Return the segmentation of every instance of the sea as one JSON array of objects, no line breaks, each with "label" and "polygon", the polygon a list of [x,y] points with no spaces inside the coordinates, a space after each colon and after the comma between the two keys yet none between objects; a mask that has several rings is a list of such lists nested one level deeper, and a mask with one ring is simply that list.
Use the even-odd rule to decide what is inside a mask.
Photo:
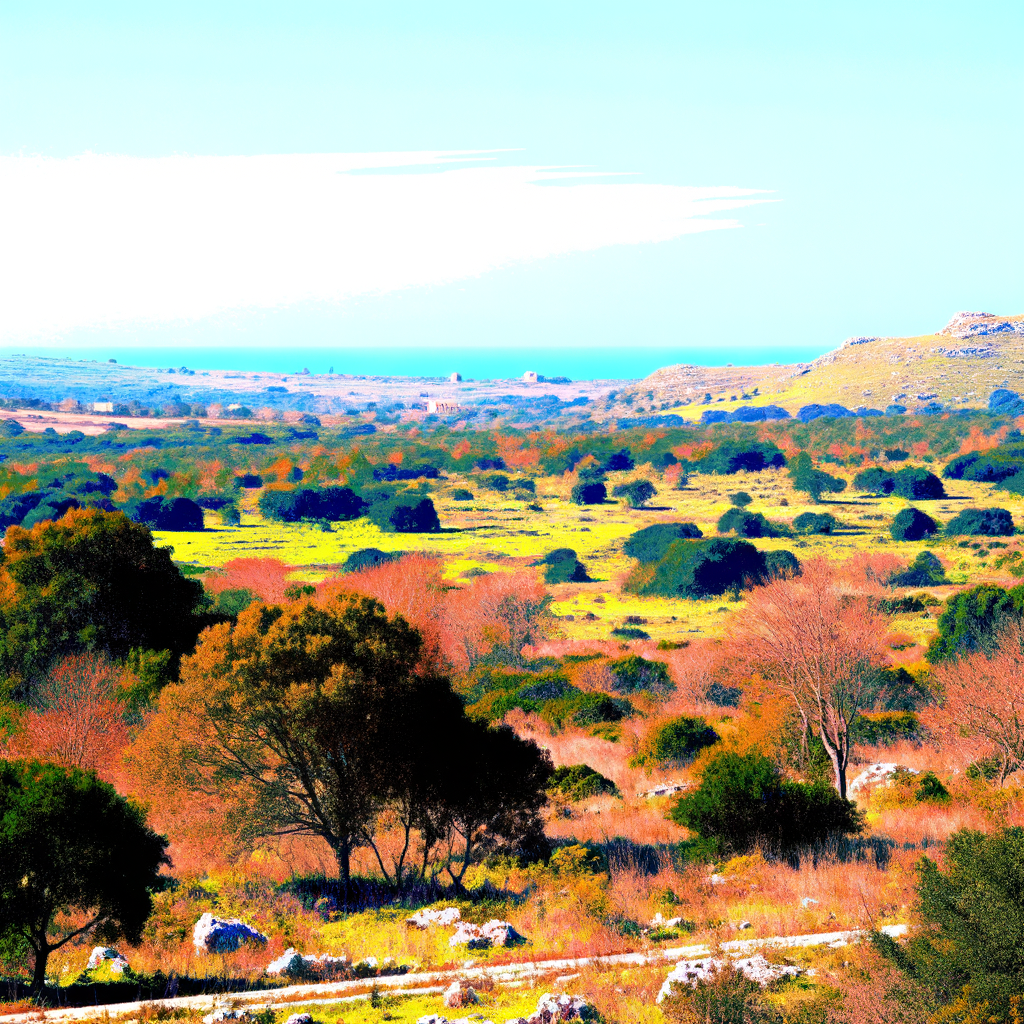
[{"label": "sea", "polygon": [[80,361],[108,362],[139,366],[295,374],[307,370],[312,374],[334,373],[361,376],[446,377],[456,371],[465,380],[494,380],[518,378],[530,370],[547,377],[566,377],[572,380],[633,380],[643,378],[663,366],[684,363],[706,366],[781,364],[810,361],[823,353],[823,349],[774,347],[770,350],[724,344],[713,347],[689,348],[559,348],[537,349],[400,348],[378,347],[374,348],[164,347],[46,347],[4,346],[0,357],[19,354]]}]

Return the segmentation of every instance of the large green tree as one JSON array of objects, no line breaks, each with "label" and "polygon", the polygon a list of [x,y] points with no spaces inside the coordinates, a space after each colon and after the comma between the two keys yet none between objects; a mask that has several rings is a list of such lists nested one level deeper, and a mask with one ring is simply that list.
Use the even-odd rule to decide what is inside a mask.
[{"label": "large green tree", "polygon": [[7,947],[28,947],[34,958],[32,989],[37,995],[45,983],[48,955],[77,937],[93,932],[104,941],[138,942],[152,908],[151,892],[160,886],[159,868],[167,863],[165,839],[148,829],[143,812],[91,773],[33,761],[0,761],[0,938]]},{"label": "large green tree", "polygon": [[[376,852],[382,872],[400,886],[415,862],[422,872],[460,828],[467,867],[478,845],[480,829],[514,841],[535,827],[550,766],[535,745],[472,724],[447,680],[417,672],[422,638],[401,616],[389,617],[382,605],[362,596],[344,595],[320,605],[312,600],[283,607],[254,604],[239,614],[237,624],[216,625],[202,634],[194,654],[183,660],[180,681],[163,689],[156,713],[135,746],[133,758],[151,786],[215,793],[227,806],[236,835],[251,841],[261,836],[295,834],[321,837],[334,852],[343,883],[348,884],[352,850],[368,846]],[[389,865],[378,838],[383,832],[402,830],[405,842]]]},{"label": "large green tree", "polygon": [[847,484],[845,480],[814,468],[810,455],[802,450],[791,465],[789,473],[792,485],[795,490],[807,493],[815,503],[820,501],[823,493],[839,493],[846,489]]},{"label": "large green tree", "polygon": [[170,549],[154,547],[151,531],[120,513],[89,509],[72,509],[58,521],[43,521],[28,530],[13,526],[8,529],[0,559],[0,677],[16,694],[44,672],[56,657],[88,651],[104,651],[118,660],[134,649],[172,652],[174,658],[191,649],[202,622],[196,612],[203,593],[200,582],[184,578],[171,560]]}]

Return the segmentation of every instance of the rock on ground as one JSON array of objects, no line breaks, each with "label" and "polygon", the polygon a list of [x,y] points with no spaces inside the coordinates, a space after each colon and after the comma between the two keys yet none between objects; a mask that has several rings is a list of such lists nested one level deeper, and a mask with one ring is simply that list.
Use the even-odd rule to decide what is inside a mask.
[{"label": "rock on ground", "polygon": [[325,953],[318,956],[311,954],[302,955],[295,948],[288,948],[282,955],[267,966],[265,973],[270,977],[303,978],[326,978],[348,973],[350,967],[347,957],[335,957]]},{"label": "rock on ground", "polygon": [[753,957],[730,961],[724,959],[709,957],[696,960],[687,960],[679,961],[669,974],[662,986],[657,999],[658,1003],[676,994],[675,985],[694,987],[698,981],[710,981],[724,965],[729,964],[750,980],[760,985],[765,986],[784,977],[794,977],[802,972],[799,968],[787,965],[777,965],[769,963],[763,955],[758,954]]},{"label": "rock on ground", "polygon": [[438,909],[421,909],[406,919],[407,926],[424,930],[432,926],[438,926],[449,927],[458,923],[461,919],[461,913],[458,907]]},{"label": "rock on ground", "polygon": [[848,786],[848,793],[852,795],[870,786],[888,782],[897,772],[908,772],[912,774],[920,774],[915,770],[896,763],[874,763],[860,773]]},{"label": "rock on ground", "polygon": [[493,919],[480,926],[462,921],[455,933],[449,940],[449,945],[453,947],[463,945],[470,949],[484,949],[496,946],[508,948],[525,942],[525,938],[509,922]]},{"label": "rock on ground", "polygon": [[127,959],[114,948],[96,946],[91,952],[86,969],[91,970],[104,965],[108,968],[111,974],[119,975],[124,973],[130,969]]},{"label": "rock on ground", "polygon": [[265,945],[268,941],[267,937],[251,926],[237,918],[227,919],[218,918],[209,913],[204,913],[198,920],[194,928],[194,946],[198,952],[221,953],[236,951],[242,943]]},{"label": "rock on ground", "polygon": [[443,1000],[445,1008],[462,1008],[479,1003],[479,998],[470,983],[464,980],[455,980],[444,993]]},{"label": "rock on ground", "polygon": [[285,1024],[313,1024],[313,1018],[311,1014],[307,1013],[302,1013],[298,1014],[293,1014],[286,1019]]}]

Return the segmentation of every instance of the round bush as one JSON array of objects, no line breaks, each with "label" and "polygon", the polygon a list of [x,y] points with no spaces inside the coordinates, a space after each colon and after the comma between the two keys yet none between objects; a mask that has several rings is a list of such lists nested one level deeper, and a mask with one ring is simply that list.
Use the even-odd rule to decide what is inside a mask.
[{"label": "round bush", "polygon": [[595,482],[585,483],[577,483],[571,490],[571,502],[580,505],[594,505],[603,503],[608,495],[604,483]]},{"label": "round bush", "polygon": [[664,556],[673,542],[680,539],[698,539],[703,537],[702,531],[693,523],[682,522],[680,523],[661,523],[652,525],[639,530],[630,535],[625,542],[623,550],[627,556],[644,563],[657,562]]},{"label": "round bush", "polygon": [[935,533],[938,529],[938,525],[935,520],[917,508],[910,507],[900,511],[895,517],[890,527],[890,534],[895,541],[918,541]]},{"label": "round bush", "polygon": [[702,717],[683,716],[671,719],[652,730],[646,739],[639,758],[635,759],[638,764],[681,765],[689,762],[702,750],[718,742],[719,736]]},{"label": "round bush", "polygon": [[578,559],[575,550],[568,548],[560,548],[546,555],[541,564],[545,565],[544,574],[545,583],[553,584],[571,582],[587,582],[590,578],[587,573],[586,568]]},{"label": "round bush", "polygon": [[465,488],[454,488],[451,492],[451,499],[457,501],[470,501],[474,499],[474,495],[473,492]]},{"label": "round bush", "polygon": [[1010,536],[1015,532],[1011,512],[1000,508],[969,508],[963,510],[946,524],[945,533],[949,536]]},{"label": "round bush", "polygon": [[797,516],[793,521],[793,526],[799,533],[829,535],[839,526],[839,522],[833,515],[826,513],[805,512]]},{"label": "round bush", "polygon": [[548,784],[548,791],[556,793],[573,802],[587,799],[607,793],[617,795],[618,791],[614,782],[587,765],[582,764],[559,766],[553,771]]}]

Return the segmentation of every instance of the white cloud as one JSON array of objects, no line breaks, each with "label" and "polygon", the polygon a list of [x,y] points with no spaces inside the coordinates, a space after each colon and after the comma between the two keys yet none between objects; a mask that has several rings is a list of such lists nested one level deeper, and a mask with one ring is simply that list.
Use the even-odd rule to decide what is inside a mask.
[{"label": "white cloud", "polygon": [[726,187],[697,188],[642,184],[539,167],[475,164],[460,154],[426,153],[140,158],[88,155],[67,159],[0,157],[0,338],[40,340],[79,328],[191,320],[232,311],[279,308],[302,302],[339,302],[357,296],[452,282],[518,263],[613,245],[663,241],[693,232],[739,226],[736,221],[707,216],[758,202],[755,190]]}]

